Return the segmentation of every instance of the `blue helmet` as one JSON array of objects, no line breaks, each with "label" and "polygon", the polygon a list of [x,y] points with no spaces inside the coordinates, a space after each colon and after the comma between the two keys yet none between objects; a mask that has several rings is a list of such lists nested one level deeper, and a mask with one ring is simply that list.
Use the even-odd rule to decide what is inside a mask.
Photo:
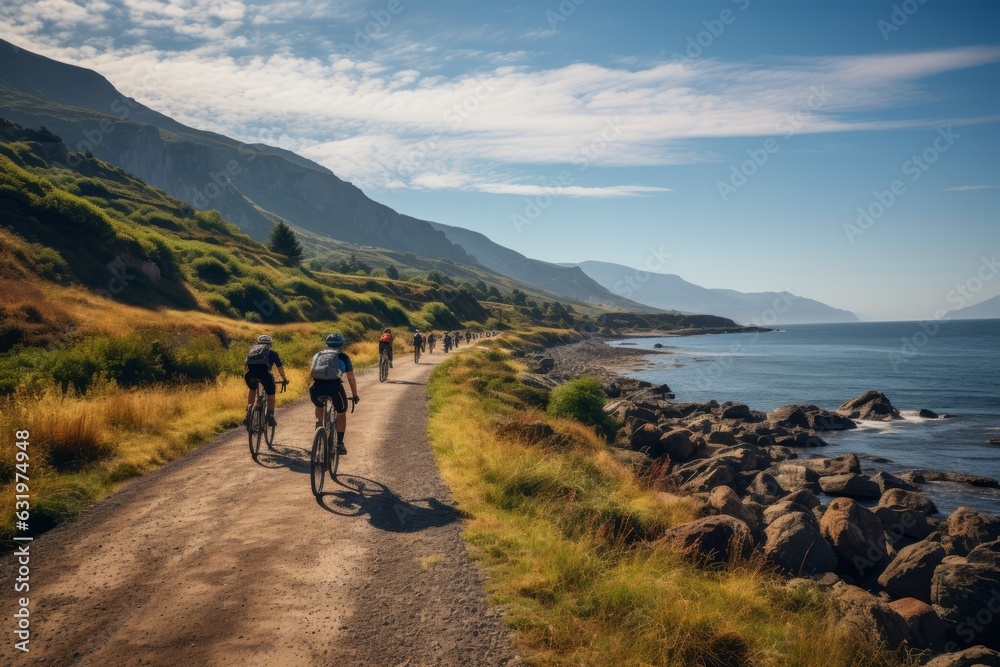
[{"label": "blue helmet", "polygon": [[326,346],[333,348],[338,348],[343,346],[345,342],[343,335],[339,333],[331,333],[326,339]]}]

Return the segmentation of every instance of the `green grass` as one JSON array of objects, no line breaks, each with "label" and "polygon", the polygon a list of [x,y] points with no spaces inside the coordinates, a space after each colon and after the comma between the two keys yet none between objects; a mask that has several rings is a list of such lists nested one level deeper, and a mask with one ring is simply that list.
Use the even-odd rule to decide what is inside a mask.
[{"label": "green grass", "polygon": [[821,591],[812,587],[789,588],[758,559],[733,564],[723,571],[703,571],[676,555],[659,539],[667,529],[693,519],[694,505],[685,499],[650,491],[611,456],[603,438],[587,423],[546,413],[546,404],[559,403],[556,391],[549,401],[526,401],[517,380],[518,366],[497,345],[456,356],[436,368],[429,383],[430,409],[429,434],[441,469],[462,511],[469,517],[464,535],[489,575],[488,589],[492,602],[504,606],[522,655],[533,665],[787,665],[796,667],[902,665],[906,659],[871,646],[868,638],[846,635],[838,628]]}]

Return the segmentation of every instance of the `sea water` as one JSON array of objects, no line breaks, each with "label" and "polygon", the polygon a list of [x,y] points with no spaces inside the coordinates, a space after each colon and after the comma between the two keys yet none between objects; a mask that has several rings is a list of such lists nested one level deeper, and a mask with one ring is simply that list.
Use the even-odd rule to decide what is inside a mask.
[{"label": "sea water", "polygon": [[[1000,479],[1000,445],[986,442],[1000,437],[1000,320],[825,324],[788,326],[777,332],[753,334],[749,333],[618,340],[609,344],[653,350],[658,343],[667,354],[650,355],[653,367],[629,375],[672,387],[678,401],[706,402],[712,399],[746,404],[762,412],[793,403],[809,403],[831,410],[872,388],[886,394],[905,419],[891,422],[862,422],[856,430],[821,434],[830,445],[820,451],[828,457],[850,452],[888,458],[892,463],[862,462],[865,472],[925,469],[960,472]],[[927,483],[922,489],[945,515],[962,505],[1000,514],[1000,490],[948,483]],[[951,419],[922,419],[915,414],[922,408],[953,415]],[[800,450],[800,456],[819,454],[820,450]]]}]

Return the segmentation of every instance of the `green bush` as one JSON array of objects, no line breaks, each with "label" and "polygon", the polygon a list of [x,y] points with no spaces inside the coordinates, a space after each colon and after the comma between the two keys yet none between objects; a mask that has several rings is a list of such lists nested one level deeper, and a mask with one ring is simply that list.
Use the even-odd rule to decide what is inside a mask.
[{"label": "green bush", "polygon": [[547,410],[550,415],[569,418],[597,427],[598,431],[607,438],[613,437],[614,431],[614,424],[612,420],[603,410],[606,396],[601,386],[600,380],[592,377],[581,377],[570,381],[554,389],[551,393]]},{"label": "green bush", "polygon": [[198,278],[209,284],[221,285],[226,283],[230,279],[231,275],[229,268],[221,261],[214,257],[205,256],[194,260],[191,265]]}]

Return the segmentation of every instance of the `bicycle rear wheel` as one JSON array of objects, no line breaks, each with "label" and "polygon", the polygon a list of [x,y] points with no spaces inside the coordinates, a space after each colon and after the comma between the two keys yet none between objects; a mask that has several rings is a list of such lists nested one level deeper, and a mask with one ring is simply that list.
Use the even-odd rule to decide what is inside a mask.
[{"label": "bicycle rear wheel", "polygon": [[383,354],[380,359],[379,372],[379,376],[380,382],[384,382],[388,379],[389,364],[388,355]]},{"label": "bicycle rear wheel", "polygon": [[312,445],[311,458],[311,485],[313,494],[318,497],[322,493],[326,474],[329,466],[327,459],[328,451],[326,430],[319,426],[315,431]]},{"label": "bicycle rear wheel", "polygon": [[335,430],[330,436],[328,451],[328,467],[330,476],[332,480],[336,480],[336,474],[338,469],[340,456],[336,442]]}]

